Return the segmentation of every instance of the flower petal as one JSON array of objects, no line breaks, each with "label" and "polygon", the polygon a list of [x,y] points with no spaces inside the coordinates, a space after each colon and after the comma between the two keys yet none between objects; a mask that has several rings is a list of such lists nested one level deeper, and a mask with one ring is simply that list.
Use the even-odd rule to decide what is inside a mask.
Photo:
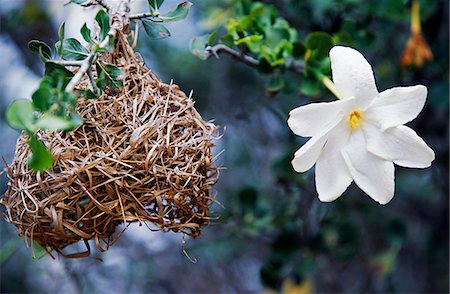
[{"label": "flower petal", "polygon": [[368,124],[364,127],[367,143],[367,149],[374,154],[391,161],[400,166],[416,168],[425,168],[430,166],[435,157],[433,150],[417,135],[415,131],[408,127],[402,125],[397,127],[389,128],[383,132],[376,127]]},{"label": "flower petal", "polygon": [[395,189],[394,174],[394,165],[392,162],[379,157],[367,151],[364,135],[362,131],[357,131],[352,133],[350,140],[347,146],[343,149],[342,154],[346,163],[355,182],[359,187],[373,199],[383,205],[388,203],[393,198]]},{"label": "flower petal", "polygon": [[384,130],[390,127],[401,125],[413,120],[421,111],[425,103],[427,95],[427,88],[422,85],[415,85],[417,86],[391,88],[382,92],[373,102],[367,110],[366,114]]},{"label": "flower petal", "polygon": [[347,99],[351,97],[369,98],[373,98],[377,96],[378,92],[375,81],[372,68],[371,66],[360,52],[352,48],[341,46],[336,46],[331,49],[329,54],[331,59],[332,77],[335,84],[343,99]]},{"label": "flower petal", "polygon": [[326,142],[328,136],[315,136],[309,140],[299,149],[295,152],[294,157],[291,163],[295,171],[300,173],[309,170],[316,162],[322,150],[322,149]]},{"label": "flower petal", "polygon": [[292,162],[293,167],[296,172],[304,172],[310,169],[316,162],[330,134],[335,127],[342,121],[340,117],[335,117],[334,121],[333,121],[323,128],[321,132],[313,137],[304,144],[300,149],[295,152]]},{"label": "flower petal", "polygon": [[353,179],[341,153],[341,149],[346,145],[350,136],[350,132],[348,126],[343,122],[333,130],[324,147],[322,153],[316,162],[315,175],[316,188],[320,200],[324,202],[329,202],[333,201],[342,195],[351,183]]},{"label": "flower petal", "polygon": [[338,118],[340,119],[356,105],[361,108],[361,99],[348,99],[346,100],[339,100],[331,102],[313,103],[293,109],[289,114],[290,116],[287,122],[292,131],[298,136],[309,137],[315,136],[324,130],[327,126]]}]

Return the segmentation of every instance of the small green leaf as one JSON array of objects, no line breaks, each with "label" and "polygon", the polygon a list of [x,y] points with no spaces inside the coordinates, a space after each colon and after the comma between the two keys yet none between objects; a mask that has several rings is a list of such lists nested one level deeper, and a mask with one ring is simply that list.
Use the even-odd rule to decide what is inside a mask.
[{"label": "small green leaf", "polygon": [[103,10],[99,10],[96,16],[95,17],[96,22],[99,24],[100,28],[100,40],[103,41],[108,35],[110,28],[110,19],[108,14]]},{"label": "small green leaf", "polygon": [[39,50],[39,56],[42,62],[44,62],[44,63],[50,59],[46,53],[44,53],[44,51],[43,47],[40,47]]},{"label": "small green leaf", "polygon": [[242,44],[246,44],[248,45],[252,43],[259,43],[263,38],[263,36],[259,35],[252,35],[245,37],[238,40],[237,40],[236,44],[238,45]]},{"label": "small green leaf", "polygon": [[259,59],[259,63],[257,68],[261,73],[265,73],[265,74],[273,72],[273,68],[270,63],[266,58],[263,57]]},{"label": "small green leaf", "polygon": [[[33,259],[40,259],[46,255],[46,250],[35,241],[33,241],[33,246],[32,244],[33,252]],[[71,0],[73,1],[75,0]]]},{"label": "small green leaf", "polygon": [[42,59],[47,60],[51,58],[51,48],[44,42],[37,40],[33,40],[28,43],[28,48],[33,52],[40,54],[41,58]]},{"label": "small green leaf", "polygon": [[285,82],[283,78],[279,75],[275,75],[271,77],[266,85],[266,95],[270,97],[274,97],[277,95],[282,91],[285,86]]},{"label": "small green leaf", "polygon": [[32,98],[33,104],[36,110],[43,112],[47,111],[50,107],[52,103],[52,98],[51,87],[46,83],[41,83],[41,84],[38,90],[37,90],[33,93]]},{"label": "small green leaf", "polygon": [[28,100],[24,99],[19,99],[13,101],[9,106],[6,112],[6,120],[11,127],[18,130],[26,130],[32,132],[35,130],[34,121],[34,110],[32,102]]},{"label": "small green leaf", "polygon": [[84,122],[83,118],[78,114],[76,113],[72,113],[70,117],[73,127],[74,128],[76,128],[82,125]]},{"label": "small green leaf", "polygon": [[63,89],[61,97],[63,102],[67,103],[66,104],[71,106],[73,110],[76,106],[77,101],[77,97],[71,92],[68,92],[64,90]]},{"label": "small green leaf", "polygon": [[[101,47],[97,44],[94,49],[94,52],[97,53],[104,53],[109,51],[108,48]],[[110,44],[111,49],[113,46],[113,44]]]},{"label": "small green leaf", "polygon": [[62,75],[63,76],[67,78],[69,78],[73,77],[74,74],[64,66],[53,62],[46,62],[45,65],[45,75],[53,77]]},{"label": "small green leaf", "polygon": [[145,19],[142,20],[142,21],[144,29],[148,37],[154,40],[166,38],[171,36],[170,32],[169,31],[164,25],[157,23],[155,23]]},{"label": "small green leaf", "polygon": [[316,52],[316,56],[319,60],[320,59],[327,57],[329,51],[333,45],[333,41],[332,37],[328,34],[324,32],[313,32],[307,36],[305,44],[308,49],[317,51]]},{"label": "small green leaf", "polygon": [[210,45],[214,44],[217,38],[217,33],[218,35],[217,31],[212,31],[214,32],[210,33],[208,40],[208,45]]},{"label": "small green leaf", "polygon": [[162,4],[165,1],[163,0],[148,0],[148,2],[151,8],[155,10],[159,10],[158,9]]},{"label": "small green leaf", "polygon": [[78,40],[73,38],[65,39],[62,48],[62,57],[67,60],[81,60],[85,59],[89,54],[89,51],[83,46],[81,44]]},{"label": "small green leaf", "polygon": [[29,138],[29,143],[32,153],[31,157],[28,162],[29,167],[34,171],[42,171],[47,169],[51,167],[53,163],[53,158],[51,153],[44,145],[41,141],[39,141],[34,135]]},{"label": "small green leaf", "polygon": [[73,129],[73,125],[71,119],[54,115],[55,114],[45,113],[37,120],[35,125],[40,129],[50,131],[61,130],[65,130],[65,131]]},{"label": "small green leaf", "polygon": [[91,30],[88,28],[86,23],[85,22],[81,29],[81,34],[84,40],[90,44],[94,44],[95,43],[91,36]]},{"label": "small green leaf", "polygon": [[219,40],[220,43],[225,45],[229,47],[233,47],[234,43],[234,39],[232,35],[228,34],[221,36]]},{"label": "small green leaf", "polygon": [[111,89],[116,89],[122,86],[122,81],[121,81],[123,74],[123,72],[117,67],[112,65],[106,64],[101,64],[100,62],[96,62],[96,67],[98,75],[97,81],[96,83],[98,87],[104,91],[108,85]]},{"label": "small green leaf", "polygon": [[56,42],[55,47],[59,56],[62,56],[62,47],[64,43],[65,25],[64,21],[60,26],[58,32],[59,40],[60,41]]},{"label": "small green leaf", "polygon": [[84,90],[80,90],[80,94],[82,95],[87,99],[95,99],[99,97],[91,90],[89,89],[82,89]]},{"label": "small green leaf", "polygon": [[300,92],[305,95],[310,96],[316,96],[321,93],[320,92],[321,87],[320,83],[316,78],[308,77],[304,77],[300,82]]},{"label": "small green leaf", "polygon": [[173,21],[178,21],[186,18],[188,14],[189,10],[193,4],[189,1],[185,1],[177,5],[176,9],[160,16],[161,20],[168,22]]},{"label": "small green leaf", "polygon": [[206,52],[205,53],[205,49],[209,44],[210,36],[211,35],[207,34],[202,36],[192,38],[190,42],[190,49],[192,53],[193,54],[199,58],[203,60],[206,60],[208,56]]}]

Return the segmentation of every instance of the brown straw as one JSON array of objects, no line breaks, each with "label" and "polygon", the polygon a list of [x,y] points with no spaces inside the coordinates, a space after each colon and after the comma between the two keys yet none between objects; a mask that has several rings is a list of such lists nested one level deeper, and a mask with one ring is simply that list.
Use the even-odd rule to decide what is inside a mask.
[{"label": "brown straw", "polygon": [[[119,94],[109,92],[94,100],[80,99],[77,108],[86,123],[71,132],[39,132],[38,136],[53,152],[55,164],[49,171],[34,173],[27,165],[30,153],[26,135],[22,134],[18,140],[14,161],[8,167],[9,182],[8,189],[2,202],[7,208],[6,219],[17,227],[19,234],[33,240],[50,252],[55,249],[58,253],[66,246],[82,240],[94,240],[100,251],[106,251],[113,241],[113,234],[120,223],[151,222],[160,230],[180,232],[193,237],[200,236],[202,226],[210,222],[209,208],[214,200],[211,190],[218,177],[218,172],[212,152],[218,129],[213,122],[205,122],[194,107],[194,101],[174,84],[165,84],[143,64],[130,46],[124,34],[119,32],[114,52],[102,56],[101,61],[119,66],[124,73],[124,84]],[[76,88],[81,89],[88,87],[89,82],[87,76]],[[80,253],[68,257],[84,257],[90,254]]]}]

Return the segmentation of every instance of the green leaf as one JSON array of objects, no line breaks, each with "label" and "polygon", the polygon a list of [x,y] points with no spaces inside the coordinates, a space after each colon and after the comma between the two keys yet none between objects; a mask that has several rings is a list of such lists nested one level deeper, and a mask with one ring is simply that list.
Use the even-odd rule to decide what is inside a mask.
[{"label": "green leaf", "polygon": [[210,33],[208,40],[208,45],[210,45],[214,44],[217,38],[217,33],[218,35],[217,31],[212,31],[214,32]]},{"label": "green leaf", "polygon": [[327,57],[328,55],[329,50],[331,49],[333,45],[333,41],[332,37],[328,34],[324,32],[313,32],[307,36],[305,44],[308,49],[317,51],[316,52],[316,56],[319,60],[320,59]]},{"label": "green leaf", "polygon": [[228,34],[221,36],[219,40],[219,42],[229,47],[233,47],[234,43],[234,39],[232,35],[231,34]]},{"label": "green leaf", "polygon": [[148,0],[148,2],[151,8],[157,11],[160,6],[161,6],[164,1],[165,0]]},{"label": "green leaf", "polygon": [[55,114],[45,113],[37,120],[35,125],[40,129],[50,131],[63,130],[67,131],[73,129],[73,125],[71,119],[54,115]]},{"label": "green leaf", "polygon": [[40,259],[46,255],[47,251],[35,241],[33,241],[33,246],[32,244],[33,252],[33,259]]},{"label": "green leaf", "polygon": [[192,38],[190,42],[190,49],[192,53],[193,54],[199,58],[203,60],[206,60],[208,56],[205,51],[205,49],[209,44],[210,39],[211,39],[209,34],[208,34],[201,36]]},{"label": "green leaf", "polygon": [[83,118],[78,114],[76,113],[72,113],[70,116],[71,121],[74,129],[75,128],[76,128],[82,125],[84,122]]},{"label": "green leaf", "polygon": [[[68,92],[63,89],[59,95],[61,96],[59,96],[62,101],[66,103],[66,104],[66,112],[69,112],[76,107],[77,99],[76,95],[71,92]],[[67,106],[71,106],[69,107],[67,107]]]},{"label": "green leaf", "polygon": [[61,76],[61,75],[67,78],[69,78],[73,77],[74,74],[64,66],[53,62],[46,62],[45,65],[45,75],[48,76],[52,77]]},{"label": "green leaf", "polygon": [[53,158],[51,153],[44,145],[41,141],[39,141],[34,135],[29,138],[29,143],[32,153],[30,160],[28,162],[29,167],[34,171],[42,171],[47,169],[51,167],[53,163]]},{"label": "green leaf", "polygon": [[89,51],[83,46],[81,44],[78,40],[73,38],[71,38],[64,40],[62,47],[62,57],[67,60],[82,60],[89,56]]},{"label": "green leaf", "polygon": [[96,66],[96,67],[98,75],[97,81],[96,83],[98,87],[104,91],[105,91],[106,87],[110,87],[112,89],[116,89],[122,86],[122,82],[121,79],[123,75],[123,73],[118,67],[108,64],[103,64],[103,65],[98,62],[97,61]]},{"label": "green leaf", "polygon": [[236,43],[237,45],[242,44],[259,43],[263,38],[263,36],[259,35],[251,35],[246,37],[245,37],[238,40],[237,41]]},{"label": "green leaf", "polygon": [[31,51],[39,54],[45,63],[45,60],[47,60],[51,58],[51,48],[44,42],[37,40],[33,40],[28,43],[28,47]]},{"label": "green leaf", "polygon": [[177,21],[185,19],[187,17],[189,10],[193,4],[189,1],[185,1],[177,5],[176,9],[160,16],[161,20],[168,22],[173,21]]},{"label": "green leaf", "polygon": [[266,73],[264,74],[271,73],[273,70],[273,68],[270,63],[265,57],[259,59],[259,63],[257,69],[262,73]]},{"label": "green leaf", "polygon": [[58,32],[59,40],[60,41],[56,42],[55,47],[59,56],[62,56],[62,46],[64,43],[65,25],[64,21],[60,26]]},{"label": "green leaf", "polygon": [[270,97],[274,97],[280,93],[283,89],[285,85],[285,82],[283,78],[279,75],[275,75],[271,77],[266,85],[266,95]]},{"label": "green leaf", "polygon": [[306,48],[304,44],[300,41],[298,41],[293,44],[293,57],[295,58],[299,58],[303,59],[306,52]]},{"label": "green leaf", "polygon": [[15,129],[22,130],[26,130],[32,132],[35,130],[34,121],[34,110],[32,102],[28,100],[24,99],[19,99],[13,101],[9,106],[6,112],[6,120],[11,127]]},{"label": "green leaf", "polygon": [[98,98],[97,96],[92,90],[88,89],[84,89],[80,91],[80,94],[84,96],[87,99],[94,99]]},{"label": "green leaf", "polygon": [[108,14],[103,10],[99,10],[96,16],[95,17],[96,22],[99,24],[100,28],[100,40],[103,41],[108,35],[110,28],[110,19]]},{"label": "green leaf", "polygon": [[52,103],[52,97],[51,86],[46,83],[41,83],[39,89],[34,92],[32,96],[33,105],[36,110],[43,112],[48,111]]},{"label": "green leaf", "polygon": [[81,29],[81,34],[84,40],[90,44],[94,44],[95,43],[91,36],[91,30],[88,28],[86,23],[85,22]]},{"label": "green leaf", "polygon": [[300,82],[300,92],[305,95],[310,96],[316,96],[320,94],[321,86],[320,82],[315,78],[311,77],[304,77]]},{"label": "green leaf", "polygon": [[171,36],[170,32],[169,31],[164,25],[157,23],[155,23],[145,19],[142,19],[143,26],[146,33],[148,37],[154,40],[166,38]]}]

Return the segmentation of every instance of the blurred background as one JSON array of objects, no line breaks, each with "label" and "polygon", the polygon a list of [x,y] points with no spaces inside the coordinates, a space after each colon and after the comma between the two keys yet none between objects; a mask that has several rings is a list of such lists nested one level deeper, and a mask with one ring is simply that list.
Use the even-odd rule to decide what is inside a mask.
[{"label": "blurred background", "polygon": [[[204,230],[202,236],[194,240],[187,238],[184,246],[194,263],[182,253],[182,236],[174,233],[151,232],[144,226],[133,224],[107,253],[94,252],[93,257],[78,260],[52,259],[47,256],[36,261],[13,225],[1,220],[0,225],[0,288],[2,293],[309,293],[362,293],[449,293],[449,3],[445,0],[421,1],[423,34],[435,57],[420,68],[400,68],[400,58],[410,34],[410,1],[404,0],[285,0],[261,1],[268,5],[273,5],[298,33],[300,40],[313,31],[325,31],[361,51],[373,66],[379,90],[404,85],[422,84],[428,86],[429,94],[425,109],[411,125],[436,153],[436,161],[426,170],[396,168],[396,191],[394,199],[387,206],[381,206],[372,200],[353,184],[336,202],[319,203],[314,186],[314,169],[302,174],[295,173],[290,164],[291,156],[306,140],[293,135],[286,124],[288,112],[295,107],[314,101],[329,101],[333,96],[322,87],[304,82],[295,74],[287,75],[283,91],[274,97],[265,96],[268,76],[224,56],[201,61],[189,51],[189,39],[216,29],[235,13],[236,0],[196,0],[186,21],[169,25],[173,37],[151,42],[142,35],[137,46],[148,66],[166,82],[173,79],[186,93],[193,89],[197,108],[205,119],[213,119],[226,130],[216,149],[216,153],[225,150],[220,162],[226,167],[217,186],[217,198],[225,208],[215,205],[211,210],[222,217]],[[67,1],[0,0],[0,154],[8,163],[12,160],[18,133],[7,126],[3,118],[6,107],[14,98],[29,98],[38,85],[44,69],[38,57],[29,51],[26,44],[33,38],[55,44],[57,40],[57,28],[62,21],[66,21],[66,36],[80,38],[79,30],[85,21],[92,25],[95,12],[75,5],[63,5]],[[146,11],[147,1],[135,0],[132,11]],[[166,0],[160,11],[175,7],[178,1]],[[0,183],[0,195],[6,191],[7,179],[3,173]]]}]

